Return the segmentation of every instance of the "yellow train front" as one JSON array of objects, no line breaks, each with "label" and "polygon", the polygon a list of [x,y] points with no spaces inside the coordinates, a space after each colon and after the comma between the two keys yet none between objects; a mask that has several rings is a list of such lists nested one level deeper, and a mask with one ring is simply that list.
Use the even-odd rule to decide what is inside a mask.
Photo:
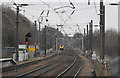
[{"label": "yellow train front", "polygon": [[64,50],[64,45],[60,45],[59,48],[60,50]]}]

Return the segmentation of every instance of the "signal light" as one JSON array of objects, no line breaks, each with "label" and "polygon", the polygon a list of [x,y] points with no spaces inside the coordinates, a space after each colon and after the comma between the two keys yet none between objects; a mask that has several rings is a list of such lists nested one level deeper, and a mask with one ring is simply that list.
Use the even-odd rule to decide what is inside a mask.
[{"label": "signal light", "polygon": [[25,42],[26,46],[28,43],[29,42]]},{"label": "signal light", "polygon": [[25,39],[25,43],[27,46],[28,42],[28,38]]}]

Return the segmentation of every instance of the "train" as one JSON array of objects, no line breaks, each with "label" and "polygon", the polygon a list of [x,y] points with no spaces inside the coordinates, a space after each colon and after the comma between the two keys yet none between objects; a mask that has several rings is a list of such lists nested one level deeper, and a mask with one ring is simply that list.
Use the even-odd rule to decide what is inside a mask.
[{"label": "train", "polygon": [[64,45],[60,45],[59,48],[60,50],[64,50]]}]

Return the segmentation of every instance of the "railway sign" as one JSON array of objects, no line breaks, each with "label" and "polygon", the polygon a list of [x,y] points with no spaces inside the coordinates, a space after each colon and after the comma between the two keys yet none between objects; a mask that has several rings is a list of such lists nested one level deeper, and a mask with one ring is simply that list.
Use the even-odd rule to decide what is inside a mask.
[{"label": "railway sign", "polygon": [[[35,51],[35,45],[29,45],[28,48],[29,51],[31,52]],[[36,47],[37,50],[39,48],[37,44]]]},{"label": "railway sign", "polygon": [[27,49],[27,45],[19,45],[19,49]]}]

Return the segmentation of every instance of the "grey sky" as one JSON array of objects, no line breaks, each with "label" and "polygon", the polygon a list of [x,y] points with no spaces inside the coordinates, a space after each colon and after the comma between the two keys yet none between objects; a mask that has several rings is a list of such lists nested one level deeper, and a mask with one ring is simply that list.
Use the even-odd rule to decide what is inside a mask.
[{"label": "grey sky", "polygon": [[[78,29],[76,25],[77,23],[80,27],[80,32],[84,33],[83,32],[83,27],[84,29],[89,21],[90,23],[90,20],[93,20],[94,22],[94,24],[99,24],[99,16],[96,14],[99,13],[99,0],[93,0],[91,0],[92,4],[88,6],[87,3],[88,0],[70,0],[71,1],[72,1],[76,8],[75,7],[75,11],[74,13],[71,17],[71,21],[70,19],[65,23],[63,29],[60,30],[62,31],[64,29],[68,34],[72,34],[73,35],[76,31],[76,29],[78,33]],[[46,14],[49,9],[50,13],[48,18],[49,20],[49,22],[47,23],[44,21],[44,24],[43,22],[42,27],[44,27],[44,25],[50,24],[51,26],[56,28],[56,24],[60,24],[63,23],[63,20],[61,20],[60,15],[65,21],[69,15],[70,15],[73,10],[69,8],[60,9],[58,12],[59,12],[59,15],[52,10],[52,9],[41,2],[41,0],[17,0],[13,0],[17,3],[28,3],[32,4],[27,7],[25,7],[21,8],[26,10],[26,11],[24,14],[21,10],[22,15],[23,14],[27,17],[32,21],[33,21],[38,18],[38,17],[43,10],[45,10],[44,14],[42,15],[46,15]],[[106,8],[106,29],[108,29],[113,28],[118,29],[118,6],[111,6],[107,4],[112,3],[116,3],[120,0],[104,0],[104,1]],[[46,0],[42,0],[43,1],[49,4],[52,8],[56,8],[60,6],[69,5],[69,0]],[[12,0],[1,0],[1,2],[12,2]],[[94,1],[95,1],[96,5],[96,10],[95,8]],[[61,12],[65,10],[65,13],[61,13]],[[97,9],[97,13],[96,11]],[[40,5],[37,5],[38,4]]]}]

